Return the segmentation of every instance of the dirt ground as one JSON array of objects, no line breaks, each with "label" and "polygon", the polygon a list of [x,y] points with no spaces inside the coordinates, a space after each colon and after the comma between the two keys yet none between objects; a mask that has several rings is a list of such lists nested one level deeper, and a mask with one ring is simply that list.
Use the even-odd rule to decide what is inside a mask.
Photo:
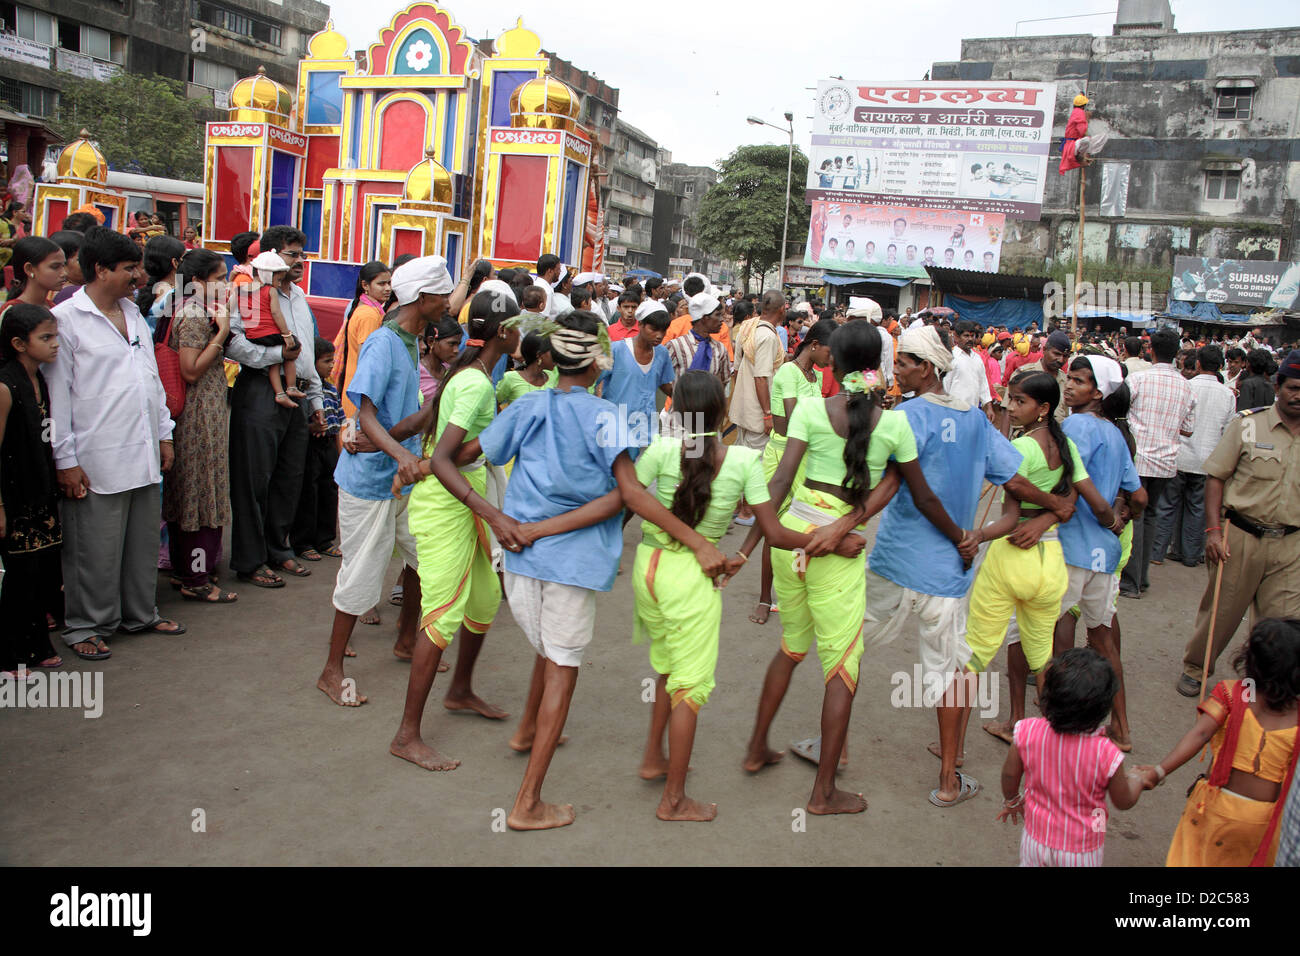
[{"label": "dirt ground", "polygon": [[[841,785],[865,793],[871,805],[862,815],[800,820],[814,767],[792,756],[754,777],[740,768],[765,668],[779,643],[779,615],[760,627],[747,620],[759,586],[756,561],[727,589],[717,687],[701,716],[688,793],[719,805],[718,819],[709,825],[661,823],[653,816],[661,786],[636,777],[650,706],[642,700],[643,680],[652,676],[645,648],[631,644],[632,585],[627,573],[599,600],[595,633],[566,728],[571,740],[556,753],[543,796],[577,806],[576,825],[544,833],[504,832],[500,824],[515,795],[526,759],[505,746],[514,724],[447,712],[439,705],[448,675],[440,675],[424,723],[425,738],[463,763],[454,773],[429,773],[387,754],[407,683],[408,667],[390,654],[398,608],[384,604],[381,627],[358,626],[348,670],[370,702],[359,709],[340,709],[314,687],[325,654],[337,560],[326,559],[278,592],[240,585],[237,605],[209,607],[182,602],[159,576],[161,611],[189,625],[184,637],[118,635],[111,660],[96,665],[69,656],[68,668],[104,672],[104,713],[96,720],[69,709],[0,709],[0,863],[33,865],[516,864],[681,865],[1015,865],[1019,829],[995,822],[1005,745],[971,724],[965,769],[984,785],[983,794],[953,809],[935,809],[925,797],[937,783],[938,762],[924,747],[938,736],[932,711],[890,706],[891,674],[912,671],[917,651],[914,625],[897,643],[865,655],[850,733],[851,761]],[[1140,601],[1120,600],[1135,765],[1160,759],[1194,721],[1194,703],[1174,692],[1181,656],[1206,579],[1205,570],[1167,564],[1151,568],[1152,590]],[[1112,814],[1106,848],[1106,865],[1161,866],[1195,768],[1189,765],[1131,810]],[[478,664],[475,688],[484,698],[518,715],[534,656],[504,603]],[[819,666],[812,657],[799,667],[774,726],[773,743],[781,748],[816,731],[822,695]],[[629,570],[640,532],[635,520],[626,531],[624,564]],[[722,546],[734,551],[745,528],[732,528]],[[1003,716],[1007,712],[1005,676],[999,676]]]}]

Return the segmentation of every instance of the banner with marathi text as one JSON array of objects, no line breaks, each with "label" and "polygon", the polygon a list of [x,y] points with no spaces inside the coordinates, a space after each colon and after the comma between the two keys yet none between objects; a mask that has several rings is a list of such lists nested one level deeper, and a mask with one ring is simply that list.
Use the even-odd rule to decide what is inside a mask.
[{"label": "banner with marathi text", "polygon": [[1011,82],[852,82],[828,80],[819,82],[806,194],[807,201],[838,201],[865,204],[895,204],[931,209],[983,211],[1015,219],[1039,219],[1051,147],[1056,84]]}]

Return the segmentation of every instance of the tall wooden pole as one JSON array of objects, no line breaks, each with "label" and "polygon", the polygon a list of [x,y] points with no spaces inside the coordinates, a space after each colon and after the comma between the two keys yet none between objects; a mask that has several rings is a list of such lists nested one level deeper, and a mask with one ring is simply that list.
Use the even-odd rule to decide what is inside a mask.
[{"label": "tall wooden pole", "polygon": [[1072,338],[1077,339],[1077,317],[1079,292],[1082,281],[1084,224],[1085,220],[1084,192],[1086,177],[1086,166],[1080,165],[1079,207],[1079,222],[1076,240],[1077,250],[1075,284],[1072,309],[1071,332]]}]

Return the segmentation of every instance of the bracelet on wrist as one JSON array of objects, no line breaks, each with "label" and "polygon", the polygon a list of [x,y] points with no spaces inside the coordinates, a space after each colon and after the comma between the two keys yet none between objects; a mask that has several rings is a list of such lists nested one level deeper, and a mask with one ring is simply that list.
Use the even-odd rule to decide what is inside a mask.
[{"label": "bracelet on wrist", "polygon": [[1024,805],[1024,793],[1020,792],[1011,798],[1003,797],[1002,806],[1005,809],[1017,809]]},{"label": "bracelet on wrist", "polygon": [[1217,526],[1205,529],[1206,534],[1218,531],[1222,532],[1222,526]]},{"label": "bracelet on wrist", "polygon": [[1157,763],[1154,767],[1157,777],[1157,786],[1161,785],[1166,781],[1167,773],[1161,764]]},{"label": "bracelet on wrist", "polygon": [[747,562],[749,558],[748,555],[744,554],[742,551],[738,550],[736,555],[741,558],[743,562]]}]

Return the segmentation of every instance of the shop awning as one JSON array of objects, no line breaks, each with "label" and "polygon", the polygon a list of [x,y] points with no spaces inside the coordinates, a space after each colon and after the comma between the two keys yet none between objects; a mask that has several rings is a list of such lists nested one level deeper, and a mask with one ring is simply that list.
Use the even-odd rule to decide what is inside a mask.
[{"label": "shop awning", "polygon": [[870,283],[902,288],[912,283],[912,278],[906,278],[836,274],[828,273],[822,276],[822,281],[827,284],[842,286],[866,283]]},{"label": "shop awning", "polygon": [[945,294],[975,297],[1031,300],[1041,302],[1046,284],[1050,281],[1050,277],[1015,275],[938,267],[926,267],[934,286]]}]

